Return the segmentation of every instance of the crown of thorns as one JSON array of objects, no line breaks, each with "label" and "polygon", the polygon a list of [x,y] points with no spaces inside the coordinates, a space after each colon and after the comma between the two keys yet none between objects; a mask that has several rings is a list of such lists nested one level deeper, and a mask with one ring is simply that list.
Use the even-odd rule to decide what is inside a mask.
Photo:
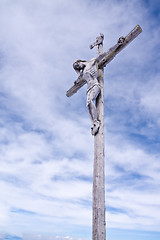
[{"label": "crown of thorns", "polygon": [[76,64],[80,63],[81,62],[87,62],[84,60],[76,60],[73,64],[73,68],[76,69],[77,69]]},{"label": "crown of thorns", "polygon": [[86,60],[81,60],[80,59],[76,60],[73,64],[73,65],[80,62],[86,62]]}]

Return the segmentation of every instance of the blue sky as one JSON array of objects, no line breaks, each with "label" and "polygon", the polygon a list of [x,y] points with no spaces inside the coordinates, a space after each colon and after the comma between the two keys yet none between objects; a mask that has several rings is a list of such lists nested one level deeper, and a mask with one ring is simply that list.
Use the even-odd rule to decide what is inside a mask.
[{"label": "blue sky", "polygon": [[0,171],[0,239],[49,240],[87,240],[91,238],[93,148],[93,138],[90,132],[90,121],[86,107],[86,86],[71,98],[65,96],[66,91],[71,87],[77,76],[72,67],[72,63],[77,59],[90,59],[96,56],[96,49],[90,50],[89,46],[100,32],[104,33],[104,51],[115,44],[120,36],[128,34],[139,23],[144,31],[112,61],[105,69],[105,157],[107,240],[160,240],[160,108],[160,40],[160,6],[158,0],[118,0],[99,1],[83,0],[1,0],[0,5]]}]

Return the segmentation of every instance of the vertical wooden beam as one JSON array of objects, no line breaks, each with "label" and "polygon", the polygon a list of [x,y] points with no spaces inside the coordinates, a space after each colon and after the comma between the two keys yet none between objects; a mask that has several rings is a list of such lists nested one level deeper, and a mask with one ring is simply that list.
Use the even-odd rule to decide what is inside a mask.
[{"label": "vertical wooden beam", "polygon": [[[100,127],[98,132],[94,137],[94,161],[93,180],[93,201],[92,232],[92,239],[95,240],[105,240],[106,238],[106,232],[105,211],[105,188],[104,157],[104,89],[103,72],[103,68],[99,69],[99,81],[101,89],[101,92],[98,97],[96,103],[98,115],[98,119],[101,122]],[[102,54],[103,52],[103,43],[99,45],[98,46],[98,56]]]}]

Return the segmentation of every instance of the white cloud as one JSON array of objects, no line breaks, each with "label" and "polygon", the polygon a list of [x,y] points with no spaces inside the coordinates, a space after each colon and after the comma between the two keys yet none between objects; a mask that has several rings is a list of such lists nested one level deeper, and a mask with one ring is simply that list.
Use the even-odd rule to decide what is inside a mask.
[{"label": "white cloud", "polygon": [[[75,80],[76,76],[72,68],[72,63],[76,58],[89,59],[96,55],[96,50],[90,51],[89,46],[100,31],[105,34],[104,50],[115,44],[120,35],[126,35],[138,23],[142,25],[143,33],[106,67],[105,73],[106,127],[106,177],[107,187],[106,204],[113,208],[121,209],[123,211],[114,213],[109,209],[108,214],[108,226],[113,227],[158,230],[159,222],[158,212],[159,196],[159,152],[154,144],[158,137],[156,129],[159,124],[159,109],[158,105],[159,95],[159,67],[158,52],[155,60],[155,53],[159,43],[159,27],[155,19],[149,18],[150,11],[144,6],[142,1],[84,1],[57,1],[45,0],[20,1],[2,0],[0,4],[0,26],[1,30],[0,41],[0,104],[1,108],[0,131],[0,184],[1,188],[0,207],[1,214],[0,221],[0,229],[7,231],[18,233],[35,231],[39,234],[49,231],[55,226],[54,233],[59,232],[65,237],[68,226],[78,229],[82,227],[91,228],[91,216],[93,139],[90,133],[90,123],[85,105],[85,90],[82,90],[70,99],[66,98],[65,93]],[[142,142],[139,137],[135,143],[132,134],[138,134],[148,140],[152,140],[153,148],[151,153],[149,143]],[[66,224],[65,228],[61,230],[61,223]],[[126,174],[130,178],[125,181]],[[142,175],[142,179],[135,179]],[[76,236],[76,230],[72,233]]]},{"label": "white cloud", "polygon": [[[107,206],[113,208],[107,215],[108,225],[110,227],[121,228],[153,230],[158,230],[158,226],[160,222],[160,220],[157,214],[159,212],[159,208],[160,194],[158,184],[159,186],[159,155],[147,153],[141,149],[137,147],[130,145],[122,139],[116,142],[115,145],[116,146],[110,145],[110,141],[107,141],[107,150],[106,157],[107,161],[106,166],[106,182],[107,186],[106,203]],[[121,142],[118,147],[116,144]]]}]

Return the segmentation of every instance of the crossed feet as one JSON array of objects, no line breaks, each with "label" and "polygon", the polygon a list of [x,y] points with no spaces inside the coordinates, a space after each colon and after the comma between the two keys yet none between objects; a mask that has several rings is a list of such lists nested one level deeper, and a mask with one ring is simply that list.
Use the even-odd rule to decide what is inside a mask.
[{"label": "crossed feet", "polygon": [[95,119],[91,128],[91,131],[92,135],[96,135],[98,133],[100,126],[100,121],[96,120]]}]

